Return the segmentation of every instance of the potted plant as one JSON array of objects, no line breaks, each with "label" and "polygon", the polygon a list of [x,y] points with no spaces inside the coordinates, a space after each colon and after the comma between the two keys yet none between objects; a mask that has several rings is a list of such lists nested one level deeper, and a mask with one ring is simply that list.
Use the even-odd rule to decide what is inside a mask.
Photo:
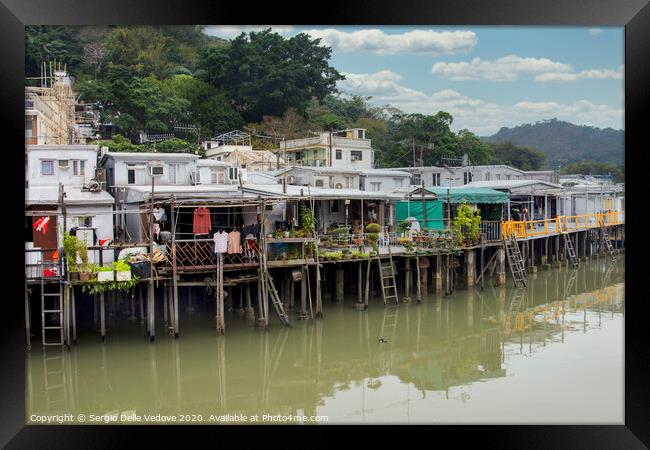
[{"label": "potted plant", "polygon": [[131,267],[129,263],[125,260],[118,260],[117,262],[113,262],[113,266],[115,270],[115,281],[127,281],[131,280]]},{"label": "potted plant", "polygon": [[79,280],[79,268],[77,262],[78,248],[79,246],[77,237],[70,234],[64,231],[63,246],[66,259],[68,271],[70,275],[70,280]]},{"label": "potted plant", "polygon": [[282,239],[284,237],[284,233],[283,232],[281,229],[277,229],[274,234],[274,238],[277,239]]},{"label": "potted plant", "polygon": [[398,229],[400,233],[404,236],[406,236],[407,232],[410,230],[411,226],[411,222],[406,220],[403,221],[398,224]]},{"label": "potted plant", "polygon": [[114,270],[112,266],[96,266],[97,282],[110,282],[115,280]]},{"label": "potted plant", "polygon": [[78,267],[79,271],[79,277],[80,281],[88,282],[90,280],[92,272],[92,267],[88,260],[88,250],[87,246],[85,242],[77,239],[78,246],[77,248],[77,252],[82,262],[82,264]]}]

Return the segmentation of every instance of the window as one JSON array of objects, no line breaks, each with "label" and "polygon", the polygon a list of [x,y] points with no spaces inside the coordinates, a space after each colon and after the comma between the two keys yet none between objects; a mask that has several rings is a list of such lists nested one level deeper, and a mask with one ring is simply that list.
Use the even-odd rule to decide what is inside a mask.
[{"label": "window", "polygon": [[169,183],[172,184],[178,184],[179,167],[178,164],[169,164]]},{"label": "window", "polygon": [[496,174],[495,177],[496,180],[500,180],[501,179],[501,175],[500,174]]},{"label": "window", "polygon": [[381,186],[381,182],[371,182],[370,184],[371,188],[370,190],[375,192],[380,191]]},{"label": "window", "polygon": [[52,160],[45,160],[41,161],[41,175],[54,175],[54,161]]},{"label": "window", "polygon": [[208,142],[207,145],[207,149],[211,149],[211,142]]},{"label": "window", "polygon": [[342,150],[340,149],[336,149],[336,158],[337,160],[341,160],[342,158]]},{"label": "window", "polygon": [[127,164],[127,184],[145,184],[145,173],[146,167],[142,165],[136,164]]},{"label": "window", "polygon": [[85,161],[83,160],[73,160],[73,175],[76,176],[84,176],[85,174]]},{"label": "window", "polygon": [[432,184],[434,186],[440,186],[440,173],[433,173],[433,177]]},{"label": "window", "polygon": [[465,172],[464,175],[464,184],[466,184],[471,183],[472,179],[472,174],[469,172]]},{"label": "window", "polygon": [[230,167],[229,169],[228,167],[229,179],[232,180],[237,180],[238,178],[238,168],[234,167]]},{"label": "window", "polygon": [[331,200],[330,203],[330,213],[338,213],[340,209],[339,200]]},{"label": "window", "polygon": [[351,160],[354,161],[361,161],[362,159],[362,151],[352,151],[350,152],[351,156]]},{"label": "window", "polygon": [[225,175],[223,171],[218,168],[211,168],[211,183],[214,184],[224,184]]},{"label": "window", "polygon": [[412,184],[416,185],[420,185],[421,183],[421,175],[419,174],[413,174],[412,177]]},{"label": "window", "polygon": [[359,139],[363,139],[364,138],[363,134],[363,130],[358,130],[357,133],[358,133],[358,137]]},{"label": "window", "polygon": [[510,180],[511,179],[511,175],[506,175],[506,180]]},{"label": "window", "polygon": [[323,187],[324,185],[324,183],[322,179],[319,179],[315,180],[315,186],[318,187]]},{"label": "window", "polygon": [[396,187],[402,187],[403,183],[403,179],[401,178],[393,178],[395,188]]},{"label": "window", "polygon": [[77,226],[82,227],[92,227],[92,221],[93,217],[83,216],[81,216],[77,218]]},{"label": "window", "polygon": [[488,171],[485,175],[485,179],[486,181],[490,181],[491,179],[491,175]]}]

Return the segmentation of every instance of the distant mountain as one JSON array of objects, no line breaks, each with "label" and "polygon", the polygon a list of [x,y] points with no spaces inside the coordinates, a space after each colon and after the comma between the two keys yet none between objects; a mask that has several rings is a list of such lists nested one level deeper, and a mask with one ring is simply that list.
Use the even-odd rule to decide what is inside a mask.
[{"label": "distant mountain", "polygon": [[580,126],[555,119],[551,119],[533,124],[525,124],[511,128],[502,127],[495,135],[481,138],[491,143],[510,141],[519,146],[531,147],[542,151],[546,157],[545,164],[547,168],[554,169],[560,164],[564,166],[582,160],[590,160],[618,165],[624,164],[624,131],[607,128],[603,129],[587,126]]}]

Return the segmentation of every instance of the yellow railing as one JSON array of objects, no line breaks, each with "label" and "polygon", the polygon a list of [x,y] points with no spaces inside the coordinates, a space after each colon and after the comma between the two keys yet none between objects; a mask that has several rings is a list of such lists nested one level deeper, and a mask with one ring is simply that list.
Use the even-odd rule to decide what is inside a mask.
[{"label": "yellow railing", "polygon": [[505,221],[501,223],[503,236],[507,236],[512,234],[517,238],[523,238],[547,235],[554,235],[561,232],[581,230],[612,225],[624,224],[624,212],[616,211],[611,212],[570,216],[560,216],[550,219],[523,221]]}]

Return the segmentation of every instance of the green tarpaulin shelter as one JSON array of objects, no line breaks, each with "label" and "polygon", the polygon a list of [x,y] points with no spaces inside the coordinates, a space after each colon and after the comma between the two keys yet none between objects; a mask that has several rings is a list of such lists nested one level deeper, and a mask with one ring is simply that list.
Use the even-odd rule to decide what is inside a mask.
[{"label": "green tarpaulin shelter", "polygon": [[[507,193],[488,188],[474,188],[452,187],[449,191],[450,203],[461,203],[464,201],[469,204],[507,204],[509,197]],[[446,203],[448,199],[448,192],[447,188],[441,187],[424,188],[429,192],[436,195],[440,201]]]},{"label": "green tarpaulin shelter", "polygon": [[426,207],[427,225],[424,224],[423,209],[422,200],[414,200],[410,202],[404,201],[397,202],[396,207],[396,218],[398,223],[409,217],[414,217],[419,221],[421,229],[425,228],[432,229],[444,229],[443,212],[442,202],[435,200],[426,200]]},{"label": "green tarpaulin shelter", "polygon": [[444,229],[443,210],[443,203],[459,204],[465,202],[469,204],[507,204],[509,198],[507,193],[487,188],[474,188],[452,187],[449,191],[443,187],[430,187],[425,189],[426,191],[437,196],[437,200],[426,200],[426,213],[427,223],[425,227],[424,221],[422,201],[417,193],[413,194],[411,202],[401,201],[396,203],[396,218],[398,223],[404,220],[408,217],[415,217],[419,222],[421,228],[436,229]]}]

